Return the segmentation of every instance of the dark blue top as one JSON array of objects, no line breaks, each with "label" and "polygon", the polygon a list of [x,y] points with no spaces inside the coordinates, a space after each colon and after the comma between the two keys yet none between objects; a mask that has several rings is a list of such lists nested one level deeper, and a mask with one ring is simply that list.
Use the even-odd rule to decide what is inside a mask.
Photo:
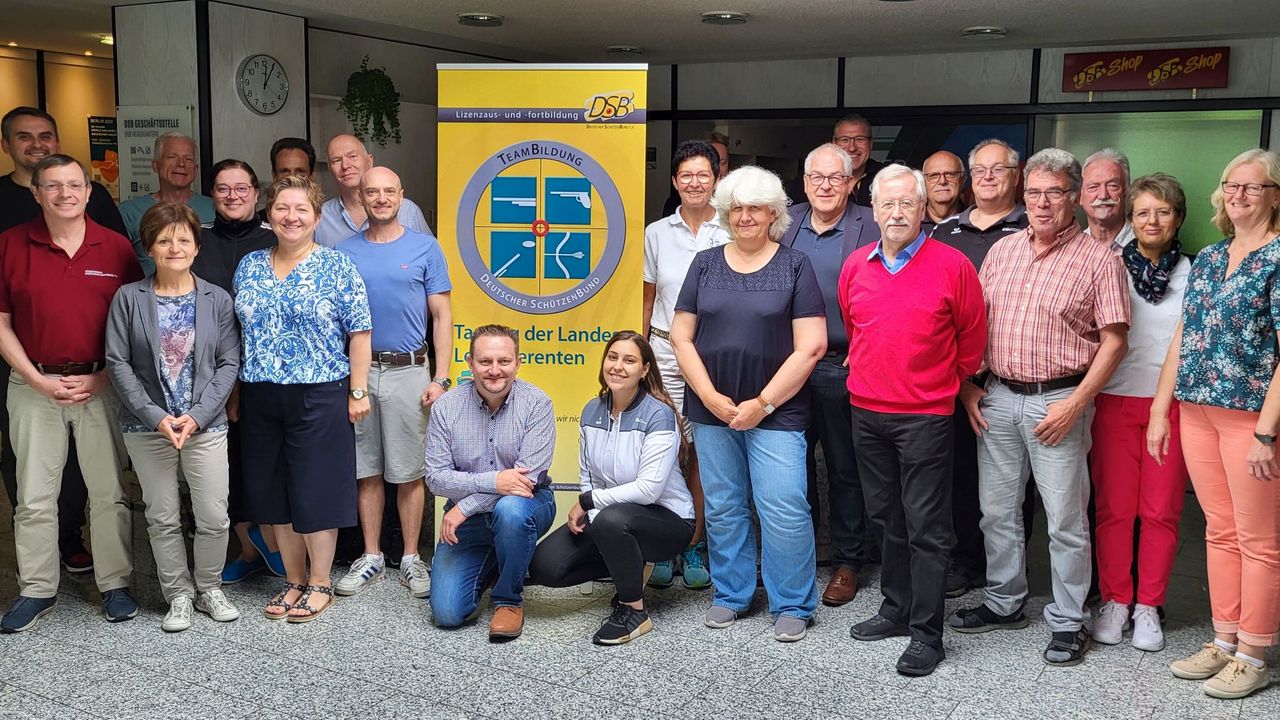
[{"label": "dark blue top", "polygon": [[[791,323],[796,318],[826,316],[823,296],[808,255],[782,245],[764,267],[752,273],[737,273],[724,259],[724,245],[696,253],[677,300],[676,310],[693,313],[697,316],[694,344],[715,388],[737,403],[756,398],[794,351],[794,340]],[[760,422],[760,429],[805,430],[809,422],[809,401],[806,386]],[[685,414],[693,422],[722,426],[726,425],[706,408],[695,393],[686,393]]]},{"label": "dark blue top", "polygon": [[839,309],[838,294],[839,278],[845,258],[843,252],[844,237],[843,222],[839,222],[821,234],[816,233],[812,225],[811,211],[802,220],[791,247],[808,255],[823,295],[825,306],[833,310],[826,315],[829,352],[844,352],[848,346],[847,333]]}]

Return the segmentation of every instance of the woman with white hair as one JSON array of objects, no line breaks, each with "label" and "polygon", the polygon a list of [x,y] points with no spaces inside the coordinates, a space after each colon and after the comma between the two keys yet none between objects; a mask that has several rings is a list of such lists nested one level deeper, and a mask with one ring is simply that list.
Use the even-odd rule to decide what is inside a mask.
[{"label": "woman with white hair", "polygon": [[790,221],[783,186],[775,174],[750,165],[731,172],[719,184],[711,201],[733,242],[697,253],[677,300],[670,337],[691,394],[686,395],[685,414],[692,423],[705,496],[706,523],[714,597],[704,622],[710,628],[726,628],[747,610],[755,589],[757,552],[748,502],[755,501],[762,535],[762,573],[778,642],[802,640],[817,604],[814,535],[806,493],[805,434],[810,409],[804,383],[826,348],[825,303],[807,255],[777,243]]}]

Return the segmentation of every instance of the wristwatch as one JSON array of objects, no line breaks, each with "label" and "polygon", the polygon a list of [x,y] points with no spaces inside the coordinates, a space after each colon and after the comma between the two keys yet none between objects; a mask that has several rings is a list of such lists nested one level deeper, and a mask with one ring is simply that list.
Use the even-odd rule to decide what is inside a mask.
[{"label": "wristwatch", "polygon": [[349,391],[350,398],[357,400],[360,400],[365,398],[367,394],[366,390],[363,388],[354,388]]},{"label": "wristwatch", "polygon": [[441,377],[439,378],[433,378],[432,382],[437,384],[445,390],[449,390],[452,385],[452,380],[448,377]]},{"label": "wristwatch", "polygon": [[1271,446],[1275,445],[1277,440],[1277,434],[1266,434],[1255,432],[1253,434],[1256,439],[1264,445]]},{"label": "wristwatch", "polygon": [[759,396],[755,399],[763,406],[764,411],[766,415],[771,415],[776,409],[774,405],[770,402],[763,398],[763,396]]}]

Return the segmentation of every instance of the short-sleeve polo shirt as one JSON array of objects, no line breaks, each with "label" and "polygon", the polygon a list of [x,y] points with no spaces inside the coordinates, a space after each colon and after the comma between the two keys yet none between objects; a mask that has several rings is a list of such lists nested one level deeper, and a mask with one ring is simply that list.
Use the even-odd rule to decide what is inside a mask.
[{"label": "short-sleeve polo shirt", "polygon": [[0,312],[11,314],[14,331],[31,361],[46,364],[105,361],[105,322],[112,298],[121,285],[143,279],[142,271],[129,240],[85,217],[85,240],[72,258],[53,243],[48,228],[42,216],[0,234]]}]

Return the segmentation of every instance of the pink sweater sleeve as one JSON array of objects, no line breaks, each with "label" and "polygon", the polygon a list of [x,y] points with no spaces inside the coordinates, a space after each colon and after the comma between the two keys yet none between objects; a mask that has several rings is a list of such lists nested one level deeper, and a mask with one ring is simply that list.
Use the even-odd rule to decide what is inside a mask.
[{"label": "pink sweater sleeve", "polygon": [[972,375],[980,368],[984,355],[987,341],[986,309],[979,277],[972,264],[967,258],[960,257],[956,282],[957,374],[962,380]]}]

